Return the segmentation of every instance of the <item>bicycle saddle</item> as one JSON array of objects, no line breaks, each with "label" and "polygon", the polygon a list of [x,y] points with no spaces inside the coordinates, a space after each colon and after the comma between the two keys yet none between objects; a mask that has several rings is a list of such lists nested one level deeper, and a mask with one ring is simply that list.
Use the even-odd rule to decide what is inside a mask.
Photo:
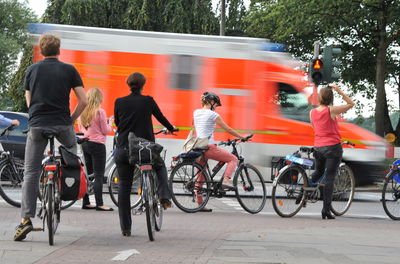
[{"label": "bicycle saddle", "polygon": [[208,146],[203,146],[205,147],[197,147],[192,149],[191,151],[198,152],[203,152],[207,150],[208,150]]},{"label": "bicycle saddle", "polygon": [[57,132],[53,131],[52,131],[44,130],[46,131],[42,131],[42,136],[47,139],[50,139],[55,137],[59,134]]},{"label": "bicycle saddle", "polygon": [[82,143],[86,142],[90,140],[87,138],[81,138],[77,137],[77,144],[84,144]]},{"label": "bicycle saddle", "polygon": [[304,147],[300,147],[300,151],[302,152],[309,153],[313,153],[314,152],[314,148],[312,147],[306,147],[302,146]]}]

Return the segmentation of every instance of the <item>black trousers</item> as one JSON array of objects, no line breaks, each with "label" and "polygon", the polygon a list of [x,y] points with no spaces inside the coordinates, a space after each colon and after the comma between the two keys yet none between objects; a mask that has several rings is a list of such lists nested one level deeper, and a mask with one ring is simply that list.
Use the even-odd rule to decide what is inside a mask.
[{"label": "black trousers", "polygon": [[[129,163],[128,156],[128,151],[124,149],[118,148],[115,151],[115,155],[114,157],[119,177],[118,209],[119,213],[121,232],[131,231],[132,222],[131,217],[131,209],[130,194],[132,186],[133,178],[135,167]],[[171,193],[168,186],[168,177],[166,168],[163,160],[160,156],[158,159],[154,161],[154,165],[153,167],[156,172],[158,185],[157,188],[157,192],[160,199],[171,199]]]},{"label": "black trousers", "polygon": [[320,147],[315,147],[314,155],[316,162],[316,169],[312,175],[313,182],[315,182],[326,173],[325,180],[325,185],[323,193],[323,211],[329,211],[332,200],[333,188],[335,176],[336,176],[343,154],[343,150],[340,143],[335,145]]},{"label": "black trousers", "polygon": [[[106,154],[106,146],[100,143],[89,141],[82,143],[82,147],[86,165],[88,175],[93,174],[95,179],[94,189],[96,204],[96,206],[103,206],[103,199],[102,195],[103,187],[103,183],[105,170]],[[90,204],[89,196],[86,194],[83,199],[83,205],[87,205]]]}]

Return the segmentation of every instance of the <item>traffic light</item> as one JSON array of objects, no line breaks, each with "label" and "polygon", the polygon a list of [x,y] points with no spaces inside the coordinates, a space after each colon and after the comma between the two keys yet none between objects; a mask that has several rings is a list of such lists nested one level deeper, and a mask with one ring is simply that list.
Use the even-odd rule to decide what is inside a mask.
[{"label": "traffic light", "polygon": [[338,55],[342,52],[340,48],[335,48],[332,46],[327,46],[323,48],[323,51],[322,58],[324,62],[324,71],[322,83],[330,83],[334,81],[336,81],[340,78],[340,74],[336,73],[333,68],[340,66],[341,65],[340,61],[336,60],[334,60],[333,56]]},{"label": "traffic light", "polygon": [[310,76],[312,81],[317,85],[321,84],[321,83],[324,79],[324,64],[322,60],[317,58],[312,60],[310,66]]}]

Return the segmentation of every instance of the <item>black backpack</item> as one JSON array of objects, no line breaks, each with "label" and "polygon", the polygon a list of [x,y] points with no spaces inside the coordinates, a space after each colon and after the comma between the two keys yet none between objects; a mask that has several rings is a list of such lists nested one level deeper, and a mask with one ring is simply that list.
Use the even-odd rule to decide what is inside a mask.
[{"label": "black backpack", "polygon": [[129,160],[130,164],[134,165],[138,163],[142,164],[151,163],[155,159],[159,157],[162,150],[163,150],[163,146],[154,142],[138,137],[136,137],[134,133],[130,132],[128,136],[129,148]]}]

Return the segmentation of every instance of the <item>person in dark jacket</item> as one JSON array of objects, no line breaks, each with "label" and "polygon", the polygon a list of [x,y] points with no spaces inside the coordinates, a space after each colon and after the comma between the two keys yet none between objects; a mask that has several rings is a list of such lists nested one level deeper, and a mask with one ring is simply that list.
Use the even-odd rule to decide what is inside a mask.
[{"label": "person in dark jacket", "polygon": [[[129,164],[128,155],[128,136],[129,132],[133,132],[136,136],[155,142],[152,120],[152,115],[170,131],[174,131],[174,128],[162,113],[154,99],[150,96],[142,95],[143,88],[146,82],[145,76],[139,72],[135,72],[127,78],[127,84],[130,88],[131,94],[121,98],[117,98],[115,102],[114,113],[115,123],[118,128],[118,133],[116,149],[114,158],[119,176],[118,208],[120,221],[121,230],[123,236],[130,236],[132,223],[130,208],[130,194],[135,166]],[[167,181],[167,171],[163,159],[160,157],[154,161],[154,168],[157,174],[158,180],[158,193],[161,203],[165,209],[171,207],[171,195]]]}]

